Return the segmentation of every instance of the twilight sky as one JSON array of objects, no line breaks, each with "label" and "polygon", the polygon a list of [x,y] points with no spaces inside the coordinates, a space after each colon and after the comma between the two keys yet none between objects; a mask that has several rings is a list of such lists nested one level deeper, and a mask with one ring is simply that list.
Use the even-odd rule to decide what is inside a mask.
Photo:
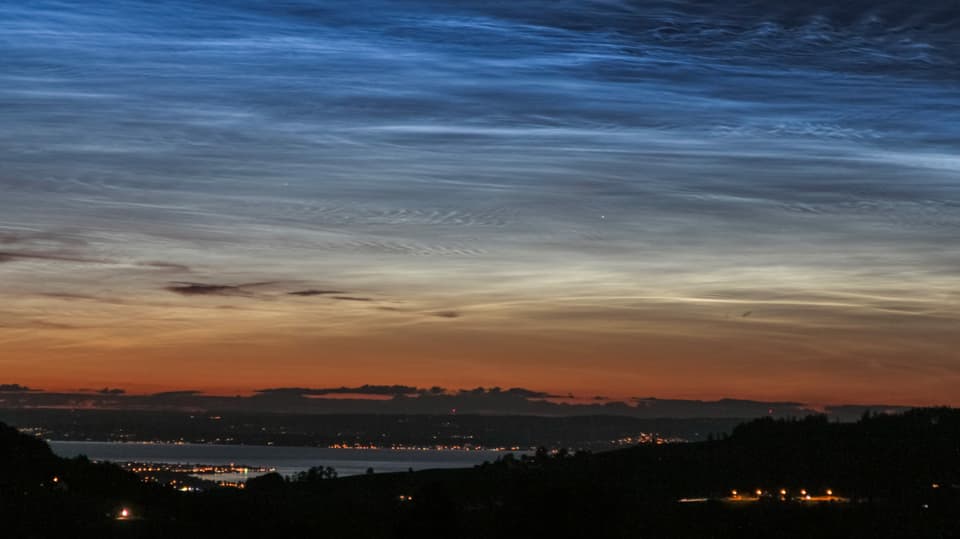
[{"label": "twilight sky", "polygon": [[960,39],[960,9],[944,1],[785,2],[752,0],[532,0],[64,2],[0,0],[0,380],[53,389],[117,386],[136,392],[189,388],[224,394],[266,387],[376,384],[521,386],[580,395],[790,399],[806,402],[960,403]]}]

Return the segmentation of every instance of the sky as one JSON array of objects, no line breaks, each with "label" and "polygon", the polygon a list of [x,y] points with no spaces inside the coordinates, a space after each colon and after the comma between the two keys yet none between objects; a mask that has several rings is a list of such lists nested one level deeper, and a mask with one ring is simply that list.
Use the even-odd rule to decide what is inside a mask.
[{"label": "sky", "polygon": [[109,386],[135,393],[187,389],[217,394],[247,393],[264,388],[383,384],[525,387],[562,394],[707,399],[729,397],[823,403],[960,404],[960,62],[960,15],[946,2],[927,0],[788,3],[756,0],[546,1],[421,0],[317,2],[187,1],[24,2],[0,0],[0,381],[62,391]]}]

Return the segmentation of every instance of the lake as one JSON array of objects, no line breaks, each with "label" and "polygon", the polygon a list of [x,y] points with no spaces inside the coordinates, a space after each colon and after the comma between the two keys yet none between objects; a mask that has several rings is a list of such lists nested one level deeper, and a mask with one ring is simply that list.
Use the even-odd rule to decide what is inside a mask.
[{"label": "lake", "polygon": [[275,468],[281,475],[291,475],[314,466],[331,466],[342,476],[363,474],[370,467],[377,473],[440,468],[464,468],[494,460],[507,453],[494,451],[359,449],[237,445],[98,442],[50,441],[50,446],[56,454],[62,457],[85,455],[92,460],[104,461],[226,465],[231,463],[259,467]]}]

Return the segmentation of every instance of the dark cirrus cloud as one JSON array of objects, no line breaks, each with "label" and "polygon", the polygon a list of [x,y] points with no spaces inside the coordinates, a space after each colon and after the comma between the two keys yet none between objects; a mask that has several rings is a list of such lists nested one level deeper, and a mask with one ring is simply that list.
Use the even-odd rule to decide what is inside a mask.
[{"label": "dark cirrus cloud", "polygon": [[272,282],[257,282],[233,285],[225,284],[176,281],[169,284],[164,290],[187,296],[247,296],[255,294],[253,289],[276,284]]},{"label": "dark cirrus cloud", "polygon": [[341,291],[335,290],[313,289],[303,290],[293,291],[288,293],[289,295],[305,297],[327,295],[340,294],[344,293]]},{"label": "dark cirrus cloud", "polygon": [[246,295],[247,293],[242,286],[203,283],[181,282],[175,282],[164,288],[167,290],[182,295],[190,296],[217,295]]}]

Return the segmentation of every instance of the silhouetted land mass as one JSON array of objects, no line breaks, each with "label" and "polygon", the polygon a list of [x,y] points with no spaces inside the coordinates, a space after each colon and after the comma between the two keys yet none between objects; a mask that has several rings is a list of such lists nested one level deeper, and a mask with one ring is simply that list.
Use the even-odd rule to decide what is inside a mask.
[{"label": "silhouetted land mass", "polygon": [[[817,537],[956,537],[960,532],[960,410],[917,409],[900,415],[869,416],[856,423],[832,423],[820,415],[797,420],[760,419],[739,426],[728,436],[705,442],[640,446],[600,453],[551,454],[545,450],[526,458],[507,457],[471,469],[427,471],[337,478],[334,470],[316,469],[291,479],[272,474],[248,481],[246,490],[226,489],[184,494],[146,483],[112,465],[56,458],[42,441],[0,426],[0,490],[4,525],[10,537],[72,537],[95,534],[102,537],[296,537],[494,538],[499,537]],[[813,504],[765,496],[753,503],[729,503],[720,500],[678,504],[679,498],[721,498],[732,490],[776,492],[781,488],[818,492],[830,489],[850,502]],[[130,508],[132,519],[115,520],[121,507]]]},{"label": "silhouetted land mass", "polygon": [[[589,400],[523,388],[481,387],[455,390],[439,387],[422,388],[402,385],[371,385],[317,388],[301,387],[283,387],[257,390],[252,395],[224,396],[210,395],[194,390],[170,391],[152,394],[128,394],[123,389],[106,387],[96,391],[61,392],[47,391],[14,383],[1,383],[0,388],[0,410],[107,410],[184,412],[217,415],[255,414],[292,415],[448,415],[501,416],[513,415],[549,417],[594,416],[619,416],[643,419],[724,419],[772,416],[777,418],[800,417],[818,412],[799,402],[783,401],[761,401],[726,398],[715,400],[667,399],[651,397],[635,397],[619,400],[596,396]],[[844,421],[855,421],[865,410],[899,412],[908,408],[881,404],[825,405],[823,412]]]},{"label": "silhouetted land mass", "polygon": [[460,414],[454,415],[380,414],[314,414],[213,412],[45,409],[0,409],[0,421],[36,429],[44,438],[57,440],[132,441],[180,441],[197,443],[296,446],[325,446],[335,444],[445,446],[469,444],[490,447],[566,447],[608,449],[611,441],[644,433],[687,440],[699,440],[730,431],[745,419],[717,418],[637,418],[622,416],[586,416],[558,417]]}]

